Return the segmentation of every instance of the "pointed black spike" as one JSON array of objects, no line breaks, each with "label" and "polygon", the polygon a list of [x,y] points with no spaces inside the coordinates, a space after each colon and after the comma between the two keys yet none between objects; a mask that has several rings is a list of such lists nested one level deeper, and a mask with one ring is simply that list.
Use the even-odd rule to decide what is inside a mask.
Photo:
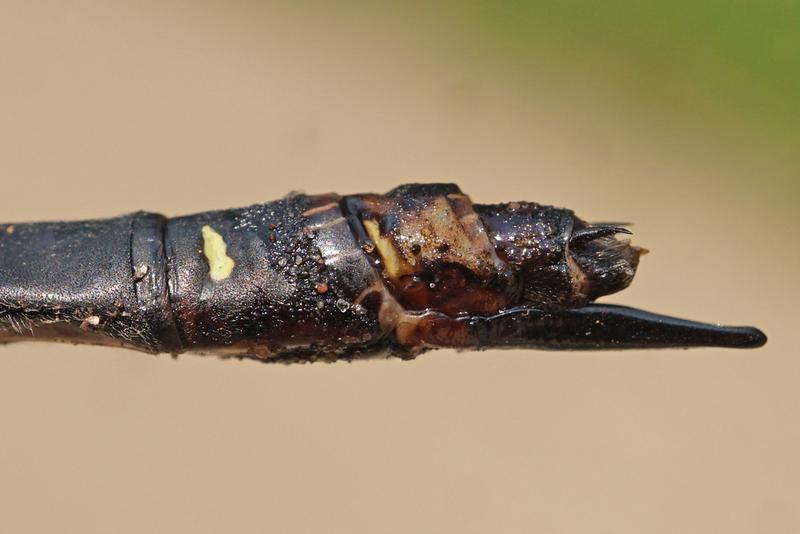
[{"label": "pointed black spike", "polygon": [[620,226],[593,225],[576,229],[570,238],[570,243],[572,244],[589,242],[590,241],[603,237],[611,236],[617,234],[623,234],[632,235],[632,232],[628,229]]},{"label": "pointed black spike", "polygon": [[584,307],[549,312],[530,308],[515,308],[490,317],[468,319],[474,346],[482,348],[532,348],[558,350],[605,350],[706,347],[743,348],[755,348],[763,346],[767,341],[766,335],[755,327],[722,326],[672,317],[623,306],[600,304],[592,304]]},{"label": "pointed black spike", "polygon": [[588,306],[564,311],[563,315],[586,325],[585,336],[596,343],[596,348],[627,348],[694,347],[702,346],[732,348],[755,348],[763,346],[767,341],[766,335],[760,330],[754,327],[740,326],[727,326],[705,323],[667,316],[629,307],[604,304],[593,304]]}]

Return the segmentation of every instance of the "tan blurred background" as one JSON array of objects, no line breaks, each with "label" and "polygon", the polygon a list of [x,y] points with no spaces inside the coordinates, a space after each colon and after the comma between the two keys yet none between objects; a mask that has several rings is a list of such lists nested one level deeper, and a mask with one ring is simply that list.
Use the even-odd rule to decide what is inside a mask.
[{"label": "tan blurred background", "polygon": [[[290,191],[381,192],[406,181],[455,180],[475,201],[532,200],[570,207],[589,220],[634,220],[635,242],[650,248],[632,288],[607,300],[712,322],[759,325],[771,336],[768,346],[756,351],[697,350],[590,354],[533,352],[431,353],[416,360],[281,366],[186,356],[175,359],[104,348],[25,344],[0,347],[0,531],[4,533],[293,532],[795,533],[800,531],[800,361],[798,357],[797,137],[795,77],[780,62],[796,34],[788,34],[779,6],[751,37],[746,24],[759,8],[732,3],[717,35],[725,46],[728,30],[745,39],[728,60],[691,14],[661,18],[630,3],[610,2],[617,15],[576,9],[550,21],[536,12],[503,16],[442,1],[429,9],[422,4],[202,2],[31,2],[0,0],[0,220],[13,221],[111,216],[142,209],[174,215],[274,199]],[[767,37],[766,57],[740,55]],[[764,76],[766,68],[773,85],[741,86]],[[712,10],[696,19],[718,29]]]}]

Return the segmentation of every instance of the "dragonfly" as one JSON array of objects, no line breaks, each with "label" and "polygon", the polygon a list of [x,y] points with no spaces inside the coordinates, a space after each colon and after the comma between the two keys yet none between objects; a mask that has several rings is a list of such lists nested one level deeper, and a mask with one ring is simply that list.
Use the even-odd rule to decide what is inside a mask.
[{"label": "dragonfly", "polygon": [[289,363],[392,356],[410,359],[431,349],[481,350],[492,349],[601,350],[706,347],[753,348],[765,345],[767,338],[758,328],[722,326],[666,316],[629,307],[594,302],[629,286],[646,249],[630,244],[627,225],[585,222],[569,210],[525,201],[477,205],[454,184],[404,184],[384,194],[291,194],[277,201],[171,218],[143,211],[109,219],[0,225],[0,342],[39,340],[117,346],[153,353],[195,353]]}]

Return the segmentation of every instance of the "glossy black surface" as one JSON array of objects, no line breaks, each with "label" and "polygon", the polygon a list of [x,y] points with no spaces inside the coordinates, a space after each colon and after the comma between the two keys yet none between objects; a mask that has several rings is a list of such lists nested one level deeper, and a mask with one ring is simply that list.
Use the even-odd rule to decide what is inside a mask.
[{"label": "glossy black surface", "polygon": [[[409,184],[384,195],[294,195],[272,202],[169,219],[144,211],[107,220],[0,225],[0,342],[35,339],[125,346],[150,352],[199,352],[286,362],[359,358],[388,352],[409,358],[433,348],[450,347],[459,349],[524,348],[563,350],[594,350],[712,346],[749,349],[763,345],[767,337],[756,328],[719,326],[669,317],[627,307],[589,303],[596,297],[622,289],[631,282],[641,249],[613,236],[628,230],[612,225],[588,225],[568,210],[524,202],[475,206],[454,184]],[[205,230],[213,230],[233,266],[223,277],[212,277]],[[367,223],[380,227],[380,234],[364,230]]]}]

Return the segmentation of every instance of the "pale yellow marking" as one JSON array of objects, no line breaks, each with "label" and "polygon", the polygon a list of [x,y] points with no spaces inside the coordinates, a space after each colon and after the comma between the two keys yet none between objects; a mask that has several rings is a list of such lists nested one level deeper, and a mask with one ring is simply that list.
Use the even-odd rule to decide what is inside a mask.
[{"label": "pale yellow marking", "polygon": [[305,217],[309,217],[313,215],[327,211],[338,207],[338,203],[334,202],[330,202],[330,203],[312,208],[309,209],[301,214]]},{"label": "pale yellow marking", "polygon": [[373,220],[363,220],[363,225],[369,236],[375,244],[382,259],[387,273],[390,278],[395,278],[403,274],[408,274],[407,263],[400,257],[391,241],[380,234],[379,226],[377,222]]},{"label": "pale yellow marking", "polygon": [[212,281],[219,281],[227,279],[235,267],[235,262],[227,254],[227,246],[222,236],[207,224],[201,229],[204,242],[204,246],[203,251],[209,266],[209,275]]}]

